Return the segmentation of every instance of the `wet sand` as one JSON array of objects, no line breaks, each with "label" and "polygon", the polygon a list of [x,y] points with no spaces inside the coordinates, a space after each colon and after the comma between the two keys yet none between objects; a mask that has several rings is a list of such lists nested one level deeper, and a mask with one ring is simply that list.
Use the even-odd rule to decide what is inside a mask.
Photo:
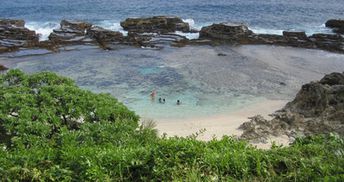
[{"label": "wet sand", "polygon": [[281,108],[289,101],[283,100],[266,100],[258,103],[252,104],[241,108],[235,111],[230,112],[226,114],[217,115],[205,117],[197,117],[185,119],[164,119],[156,121],[157,127],[160,134],[166,133],[168,137],[169,136],[189,136],[204,129],[206,130],[198,136],[198,139],[208,141],[212,139],[213,137],[220,138],[225,135],[229,135],[230,136],[234,135],[239,136],[243,132],[237,128],[242,124],[250,119],[247,118],[257,115],[261,115],[266,118],[270,118],[269,114],[273,113],[277,108]]}]

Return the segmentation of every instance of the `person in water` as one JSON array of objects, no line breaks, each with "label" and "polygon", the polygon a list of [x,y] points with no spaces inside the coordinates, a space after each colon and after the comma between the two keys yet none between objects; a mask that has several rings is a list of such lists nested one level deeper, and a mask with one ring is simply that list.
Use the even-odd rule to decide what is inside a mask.
[{"label": "person in water", "polygon": [[162,104],[163,103],[167,102],[166,101],[164,97]]},{"label": "person in water", "polygon": [[150,95],[151,96],[151,100],[154,101],[155,99],[156,94],[156,90],[153,90]]},{"label": "person in water", "polygon": [[181,104],[180,100],[177,100],[177,103],[175,104],[180,105]]},{"label": "person in water", "polygon": [[159,103],[162,103],[162,98],[160,96],[159,101]]}]

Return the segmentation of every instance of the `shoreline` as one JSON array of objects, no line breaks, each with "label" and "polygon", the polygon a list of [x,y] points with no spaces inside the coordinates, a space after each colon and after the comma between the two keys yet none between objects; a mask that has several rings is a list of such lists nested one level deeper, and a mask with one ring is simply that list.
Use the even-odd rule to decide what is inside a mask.
[{"label": "shoreline", "polygon": [[[283,108],[288,101],[286,100],[265,100],[260,102],[252,104],[234,111],[227,114],[223,114],[206,117],[198,118],[197,117],[190,119],[169,119],[153,120],[156,124],[156,128],[161,136],[166,133],[168,137],[178,136],[179,137],[184,137],[189,136],[193,134],[199,133],[197,139],[204,141],[208,141],[214,138],[221,139],[221,137],[225,135],[232,136],[234,135],[237,136],[241,135],[242,131],[238,129],[239,126],[248,120],[248,118],[257,115],[261,115],[265,118],[270,118],[269,114],[271,114],[277,110]],[[284,141],[280,142],[280,138],[273,139],[278,143],[286,145],[287,143]],[[264,148],[266,144],[259,144],[259,147]],[[206,130],[200,133],[204,128]]]}]

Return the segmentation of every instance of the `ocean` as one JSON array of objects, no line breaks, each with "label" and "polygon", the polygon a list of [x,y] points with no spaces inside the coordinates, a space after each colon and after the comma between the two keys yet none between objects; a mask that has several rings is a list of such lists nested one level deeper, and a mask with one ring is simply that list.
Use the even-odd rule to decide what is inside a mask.
[{"label": "ocean", "polygon": [[[84,20],[109,29],[122,31],[119,22],[129,17],[136,17],[158,15],[173,15],[181,17],[195,28],[199,29],[203,26],[218,22],[233,21],[247,23],[252,30],[257,33],[266,33],[281,34],[283,30],[300,30],[304,31],[308,34],[319,32],[331,32],[323,25],[327,20],[333,18],[344,18],[344,0],[338,0],[251,0],[157,0],[53,0],[1,0],[0,13],[0,18],[17,18],[26,20],[27,27],[35,30],[42,35],[42,39],[46,39],[52,30],[58,27],[61,19],[71,19]],[[192,38],[198,35],[188,35]]]}]

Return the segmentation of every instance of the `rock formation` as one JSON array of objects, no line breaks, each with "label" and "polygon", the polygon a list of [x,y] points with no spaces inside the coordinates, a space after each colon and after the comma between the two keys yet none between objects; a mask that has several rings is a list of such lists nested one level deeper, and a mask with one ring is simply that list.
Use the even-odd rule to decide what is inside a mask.
[{"label": "rock formation", "polygon": [[326,27],[332,28],[335,33],[344,34],[344,19],[330,19],[332,20],[328,20],[325,25],[326,25]]},{"label": "rock formation", "polygon": [[93,26],[87,30],[87,36],[92,39],[96,41],[100,46],[101,47],[105,49],[109,49],[108,45],[111,44],[117,43],[121,43],[124,41],[124,37],[122,33],[105,29],[97,26]]},{"label": "rock formation", "polygon": [[14,20],[2,19],[4,20],[0,20],[0,53],[5,52],[16,50],[19,48],[24,47],[28,48],[33,47],[37,45],[39,41],[39,37],[35,32],[28,29],[24,27],[25,23],[23,20]]},{"label": "rock formation", "polygon": [[0,64],[0,72],[8,69],[8,68]]},{"label": "rock formation", "polygon": [[256,34],[249,30],[247,26],[241,23],[222,23],[218,24],[214,24],[210,26],[203,27],[200,32],[200,39],[208,39],[212,41],[212,42],[225,43],[229,42],[233,44],[265,44],[287,46],[306,48],[316,48],[334,52],[344,53],[344,41],[343,37],[339,35],[329,34],[315,34],[311,36],[307,37],[306,32],[296,32],[284,31],[283,35],[263,34]]},{"label": "rock formation", "polygon": [[60,28],[58,29],[54,29],[52,33],[49,36],[49,40],[55,44],[81,44],[91,42],[93,41],[86,36],[87,32],[92,26],[92,24],[86,22],[78,21],[62,20],[60,24]]},{"label": "rock formation", "polygon": [[180,18],[179,17],[157,16],[153,16],[155,17],[143,18],[129,18],[122,22],[121,21],[121,26],[122,26],[124,30],[126,30],[130,32],[143,33],[171,33],[176,31],[189,32],[191,31],[189,24],[185,22]]},{"label": "rock formation", "polygon": [[344,73],[332,73],[326,76],[318,82],[313,82],[303,85],[293,101],[288,103],[283,109],[273,114],[273,120],[267,120],[260,116],[252,117],[250,121],[243,124],[239,127],[244,131],[241,137],[242,138],[258,142],[267,141],[270,136],[277,136],[286,135],[292,138],[302,135],[320,134],[334,132],[344,136]]},{"label": "rock formation", "polygon": [[253,32],[249,30],[247,26],[241,23],[222,23],[218,24],[213,24],[209,26],[205,27],[202,28],[200,32],[200,39],[205,38],[221,40],[225,41],[238,42],[242,41],[243,39],[247,39],[249,36],[253,34]]},{"label": "rock formation", "polygon": [[[0,53],[18,50],[20,48],[43,48],[58,51],[61,46],[91,44],[96,44],[105,49],[112,49],[119,44],[124,45],[155,48],[159,49],[166,45],[181,47],[188,45],[202,45],[239,44],[261,44],[287,46],[315,49],[321,49],[333,52],[344,53],[344,38],[339,34],[315,34],[308,37],[304,32],[284,31],[283,35],[265,34],[255,34],[244,23],[219,23],[201,28],[199,39],[190,40],[183,36],[174,33],[175,31],[190,32],[196,32],[190,28],[189,23],[183,22],[182,18],[163,16],[155,16],[147,18],[128,18],[120,24],[129,33],[126,37],[122,33],[102,28],[83,21],[62,20],[60,24],[60,28],[53,30],[49,37],[49,40],[39,42],[39,37],[35,32],[25,28],[25,22],[22,20],[12,20],[4,19],[0,20]],[[332,28],[339,33],[343,27],[343,20],[329,20],[325,25]]]}]

